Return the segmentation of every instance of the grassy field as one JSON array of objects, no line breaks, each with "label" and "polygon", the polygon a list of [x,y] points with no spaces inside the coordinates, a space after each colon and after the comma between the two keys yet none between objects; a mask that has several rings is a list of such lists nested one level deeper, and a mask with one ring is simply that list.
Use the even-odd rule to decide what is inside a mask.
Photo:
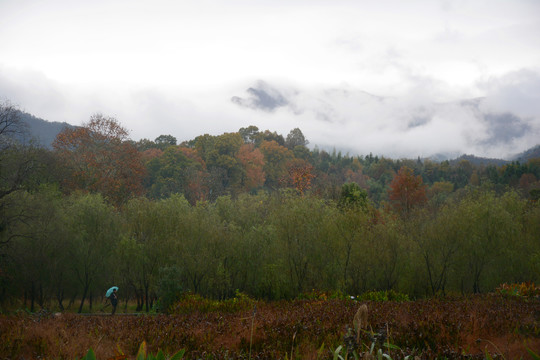
[{"label": "grassy field", "polygon": [[516,359],[532,359],[526,348],[538,353],[540,349],[540,301],[536,299],[517,299],[494,295],[463,297],[400,302],[392,301],[379,302],[367,301],[369,327],[362,333],[360,343],[356,343],[349,328],[353,328],[353,317],[360,303],[352,300],[329,300],[321,299],[286,301],[268,303],[245,299],[219,303],[189,297],[174,307],[171,315],[128,315],[110,316],[105,313],[83,316],[71,313],[56,314],[43,312],[31,314],[4,315],[0,317],[0,359],[80,359],[91,347],[99,359],[108,359],[121,354],[134,359],[141,343],[145,341],[150,352],[155,353],[160,349],[169,354],[185,348],[185,359],[334,359],[336,347],[342,346],[340,355],[344,357],[349,349],[365,355],[374,343],[375,351],[380,348],[393,359],[401,359],[408,355],[417,356],[421,359],[483,359],[488,352],[493,358]]}]

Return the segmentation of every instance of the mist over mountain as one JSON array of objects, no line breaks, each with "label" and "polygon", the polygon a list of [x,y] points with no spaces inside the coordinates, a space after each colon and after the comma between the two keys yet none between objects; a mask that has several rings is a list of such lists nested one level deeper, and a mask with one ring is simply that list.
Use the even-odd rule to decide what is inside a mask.
[{"label": "mist over mountain", "polygon": [[41,146],[47,148],[52,148],[52,144],[58,133],[66,127],[74,128],[74,126],[64,122],[51,122],[34,116],[25,112],[19,111],[20,120],[27,125],[28,132],[28,136],[23,139],[18,139],[24,141],[22,142],[34,141]]},{"label": "mist over mountain", "polygon": [[[301,128],[310,138],[310,133],[321,133],[320,127],[328,127],[328,135],[335,129],[345,134],[338,143],[324,143],[324,132],[321,139],[314,139],[313,143],[325,145],[354,153],[380,153],[392,157],[399,157],[402,153],[417,154],[422,157],[440,159],[451,159],[466,154],[474,154],[488,158],[493,157],[511,160],[520,152],[537,144],[540,137],[539,117],[519,114],[493,105],[494,99],[486,97],[446,102],[433,101],[428,94],[414,94],[404,97],[391,97],[377,96],[363,91],[346,88],[338,88],[307,90],[286,86],[272,85],[260,79],[242,95],[232,97],[231,101],[235,104],[251,111],[268,113],[276,118],[283,115],[296,117],[302,124]],[[384,153],[381,149],[381,144],[385,144]]]},{"label": "mist over mountain", "polygon": [[525,162],[529,160],[530,159],[536,158],[540,158],[540,145],[536,146],[516,155],[512,160],[518,161],[521,162]]},{"label": "mist over mountain", "polygon": [[240,106],[263,111],[271,112],[280,107],[286,106],[289,104],[286,98],[276,89],[270,86],[266,83],[260,80],[254,87],[250,87],[245,91],[250,95],[245,99],[234,95],[231,99],[232,102]]},{"label": "mist over mountain", "polygon": [[[52,144],[57,134],[66,127],[75,127],[65,122],[52,122],[39,118],[27,113],[20,111],[21,120],[28,126],[29,137],[24,139],[19,139],[26,142],[32,139],[45,148],[52,148]],[[429,157],[429,160],[438,162],[446,160],[450,160],[454,162],[466,160],[476,165],[488,165],[490,164],[499,166],[514,161],[527,162],[530,158],[540,158],[540,144],[533,147],[506,159],[481,157],[470,154],[451,153],[445,154],[435,154]],[[258,108],[254,105],[258,103],[250,100],[240,99],[238,105],[245,106],[251,108],[256,109]],[[269,102],[262,106],[263,111],[270,112],[274,110],[268,104],[277,104],[274,102]],[[496,120],[500,122],[508,117],[502,116]],[[364,93],[365,96],[376,98],[375,96]],[[260,90],[249,93],[253,94],[260,93]],[[367,155],[368,153],[362,154],[351,154],[354,155]],[[511,121],[515,121],[510,114]],[[274,107],[287,106],[285,105],[276,106]],[[504,137],[507,135],[503,134],[500,136]]]}]

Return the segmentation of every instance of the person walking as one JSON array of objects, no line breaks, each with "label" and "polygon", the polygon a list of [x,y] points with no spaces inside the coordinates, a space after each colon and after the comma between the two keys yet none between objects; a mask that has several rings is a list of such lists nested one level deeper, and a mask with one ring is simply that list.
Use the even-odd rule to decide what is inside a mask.
[{"label": "person walking", "polygon": [[114,315],[115,313],[118,302],[117,289],[115,288],[109,297],[110,301],[111,301],[112,309],[111,315]]}]

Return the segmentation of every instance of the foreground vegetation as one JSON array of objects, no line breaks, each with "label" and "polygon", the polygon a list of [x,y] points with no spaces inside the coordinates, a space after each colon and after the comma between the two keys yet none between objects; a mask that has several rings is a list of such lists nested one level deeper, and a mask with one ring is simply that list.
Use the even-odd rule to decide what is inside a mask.
[{"label": "foreground vegetation", "polygon": [[0,321],[0,354],[9,359],[36,358],[74,359],[82,357],[91,349],[99,359],[118,358],[134,358],[144,341],[148,354],[174,354],[184,349],[183,359],[333,359],[337,354],[354,358],[353,351],[365,357],[367,351],[376,354],[379,348],[393,359],[402,359],[408,355],[425,359],[482,359],[486,356],[509,359],[532,358],[528,350],[540,350],[540,304],[539,300],[497,295],[437,298],[415,301],[363,301],[369,307],[368,326],[358,344],[351,335],[354,314],[359,305],[358,301],[342,299],[328,299],[325,295],[315,294],[311,299],[271,302],[254,301],[244,296],[221,302],[186,296],[174,306],[171,315],[109,316],[84,316],[66,313],[61,315],[45,314],[1,316]]}]

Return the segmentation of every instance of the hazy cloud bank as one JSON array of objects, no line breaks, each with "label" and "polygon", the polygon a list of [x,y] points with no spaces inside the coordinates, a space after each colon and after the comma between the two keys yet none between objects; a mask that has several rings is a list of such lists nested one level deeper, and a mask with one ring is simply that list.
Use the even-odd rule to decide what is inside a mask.
[{"label": "hazy cloud bank", "polygon": [[162,134],[171,134],[180,141],[188,140],[205,133],[216,135],[250,125],[287,135],[292,128],[300,128],[312,146],[363,155],[371,153],[396,158],[430,157],[439,153],[454,157],[464,153],[480,156],[506,158],[538,144],[540,137],[540,73],[534,69],[526,69],[491,78],[477,85],[485,95],[479,98],[442,102],[430,95],[429,88],[422,87],[401,96],[387,96],[372,94],[351,86],[331,87],[295,85],[281,81],[257,81],[206,91],[194,92],[147,87],[133,88],[75,88],[49,79],[43,75],[21,71],[8,71],[0,66],[0,96],[18,104],[21,109],[41,118],[78,125],[88,120],[96,111],[115,117],[130,130],[133,139],[153,139]]},{"label": "hazy cloud bank", "polygon": [[396,97],[377,96],[357,89],[346,88],[318,89],[303,89],[269,84],[258,80],[244,95],[232,97],[233,103],[246,108],[270,113],[273,118],[289,118],[291,122],[300,123],[300,127],[313,144],[326,148],[335,148],[361,154],[375,153],[393,157],[406,157],[466,154],[481,156],[506,158],[538,144],[540,137],[540,77],[533,70],[523,70],[497,78],[493,78],[481,85],[485,90],[485,97],[457,101],[437,102],[424,90]]},{"label": "hazy cloud bank", "polygon": [[28,112],[45,119],[79,125],[97,111],[115,117],[130,130],[133,139],[154,138],[162,134],[171,134],[181,141],[206,133],[215,135],[252,125],[286,135],[293,128],[300,127],[312,145],[361,154],[374,153],[395,157],[413,157],[444,153],[504,157],[536,145],[539,137],[540,95],[540,49],[537,38],[540,31],[540,2],[531,0],[438,0],[383,0],[368,3],[349,0],[321,1],[247,1],[96,0],[91,2],[60,0],[1,0],[0,5],[0,35],[3,39],[0,60],[0,98],[7,98]]}]

